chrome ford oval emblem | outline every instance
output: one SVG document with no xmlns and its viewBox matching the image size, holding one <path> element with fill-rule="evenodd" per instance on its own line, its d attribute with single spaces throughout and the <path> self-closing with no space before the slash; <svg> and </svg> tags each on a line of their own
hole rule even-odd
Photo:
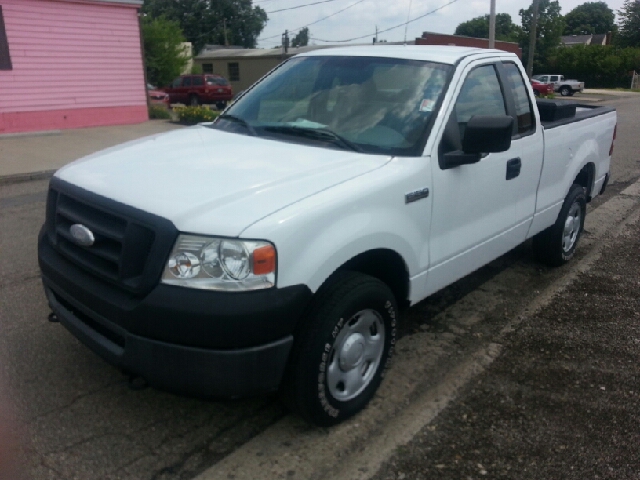
<svg viewBox="0 0 640 480">
<path fill-rule="evenodd" d="M 95 238 L 93 232 L 85 226 L 81 224 L 75 224 L 70 227 L 70 233 L 75 243 L 82 246 L 90 246 L 94 244 Z"/>
</svg>

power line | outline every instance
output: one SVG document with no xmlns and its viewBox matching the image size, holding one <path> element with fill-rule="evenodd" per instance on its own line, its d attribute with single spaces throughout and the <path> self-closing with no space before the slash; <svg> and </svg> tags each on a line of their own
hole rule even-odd
<svg viewBox="0 0 640 480">
<path fill-rule="evenodd" d="M 301 27 L 295 29 L 289 31 L 293 33 L 320 22 L 336 15 L 352 7 L 365 1 L 366 0 L 359 0 L 344 8 L 333 13 Z M 260 39 L 261 42 L 267 40 L 282 36 L 278 34 Z"/>
<path fill-rule="evenodd" d="M 320 4 L 329 3 L 337 0 L 322 0 L 320 1 L 319 1 L 307 4 L 300 5 L 292 7 L 284 8 L 277 10 L 266 12 L 267 14 L 276 13 L 284 11 L 293 10 L 309 6 L 312 6 Z"/>
<path fill-rule="evenodd" d="M 414 18 L 405 22 L 383 30 L 378 31 L 378 33 L 382 33 L 402 27 L 411 23 L 434 13 L 450 5 L 459 1 L 460 0 L 452 0 L 447 3 L 439 7 L 424 14 Z M 368 34 L 362 36 L 339 40 L 330 40 L 320 39 L 315 37 L 311 37 L 312 40 L 323 42 L 332 43 L 344 43 L 352 41 L 370 37 L 372 34 Z"/>
</svg>

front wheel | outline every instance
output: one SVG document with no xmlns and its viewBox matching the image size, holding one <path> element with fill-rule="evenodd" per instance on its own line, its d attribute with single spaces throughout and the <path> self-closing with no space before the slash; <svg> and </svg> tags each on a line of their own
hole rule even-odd
<svg viewBox="0 0 640 480">
<path fill-rule="evenodd" d="M 533 241 L 534 254 L 538 260 L 550 266 L 560 266 L 566 263 L 573 257 L 584 226 L 586 211 L 586 195 L 584 187 L 573 183 L 564 202 L 559 215 L 554 225 L 534 236 Z"/>
<path fill-rule="evenodd" d="M 198 95 L 192 94 L 189 97 L 189 105 L 192 106 L 198 106 L 200 103 Z"/>
<path fill-rule="evenodd" d="M 563 96 L 570 96 L 572 95 L 572 91 L 570 87 L 566 86 L 562 86 L 560 90 L 560 94 Z"/>
<path fill-rule="evenodd" d="M 372 398 L 381 382 L 384 371 L 390 359 L 395 341 L 397 309 L 394 295 L 386 285 L 377 279 L 363 274 L 352 272 L 341 272 L 317 293 L 296 339 L 282 391 L 284 402 L 307 421 L 318 426 L 330 426 L 339 423 L 361 411 Z"/>
</svg>

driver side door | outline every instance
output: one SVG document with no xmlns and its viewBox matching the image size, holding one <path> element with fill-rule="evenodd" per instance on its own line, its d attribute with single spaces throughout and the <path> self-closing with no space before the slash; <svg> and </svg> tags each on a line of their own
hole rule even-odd
<svg viewBox="0 0 640 480">
<path fill-rule="evenodd" d="M 513 248 L 519 242 L 513 232 L 516 221 L 516 209 L 508 172 L 510 166 L 519 161 L 518 146 L 513 146 L 505 152 L 485 154 L 477 163 L 447 168 L 442 160 L 444 154 L 451 151 L 460 150 L 467 122 L 475 115 L 507 115 L 507 105 L 496 65 L 492 64 L 470 65 L 459 89 L 455 103 L 446 113 L 448 120 L 438 150 L 432 155 L 433 197 L 431 230 L 429 240 L 430 266 L 427 278 L 427 295 L 434 292 L 475 270 Z"/>
</svg>

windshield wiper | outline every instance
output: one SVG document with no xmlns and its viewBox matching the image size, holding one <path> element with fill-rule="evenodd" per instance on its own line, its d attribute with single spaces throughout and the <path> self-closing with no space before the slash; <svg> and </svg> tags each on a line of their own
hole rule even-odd
<svg viewBox="0 0 640 480">
<path fill-rule="evenodd" d="M 327 142 L 339 145 L 350 150 L 362 153 L 364 151 L 356 144 L 327 128 L 308 128 L 290 125 L 264 126 L 265 131 L 288 134 L 304 137 Z"/>
<path fill-rule="evenodd" d="M 251 135 L 255 136 L 256 132 L 254 128 L 244 119 L 235 115 L 229 114 L 223 114 L 218 116 L 218 118 L 232 122 L 237 123 L 245 127 L 249 131 Z"/>
</svg>

